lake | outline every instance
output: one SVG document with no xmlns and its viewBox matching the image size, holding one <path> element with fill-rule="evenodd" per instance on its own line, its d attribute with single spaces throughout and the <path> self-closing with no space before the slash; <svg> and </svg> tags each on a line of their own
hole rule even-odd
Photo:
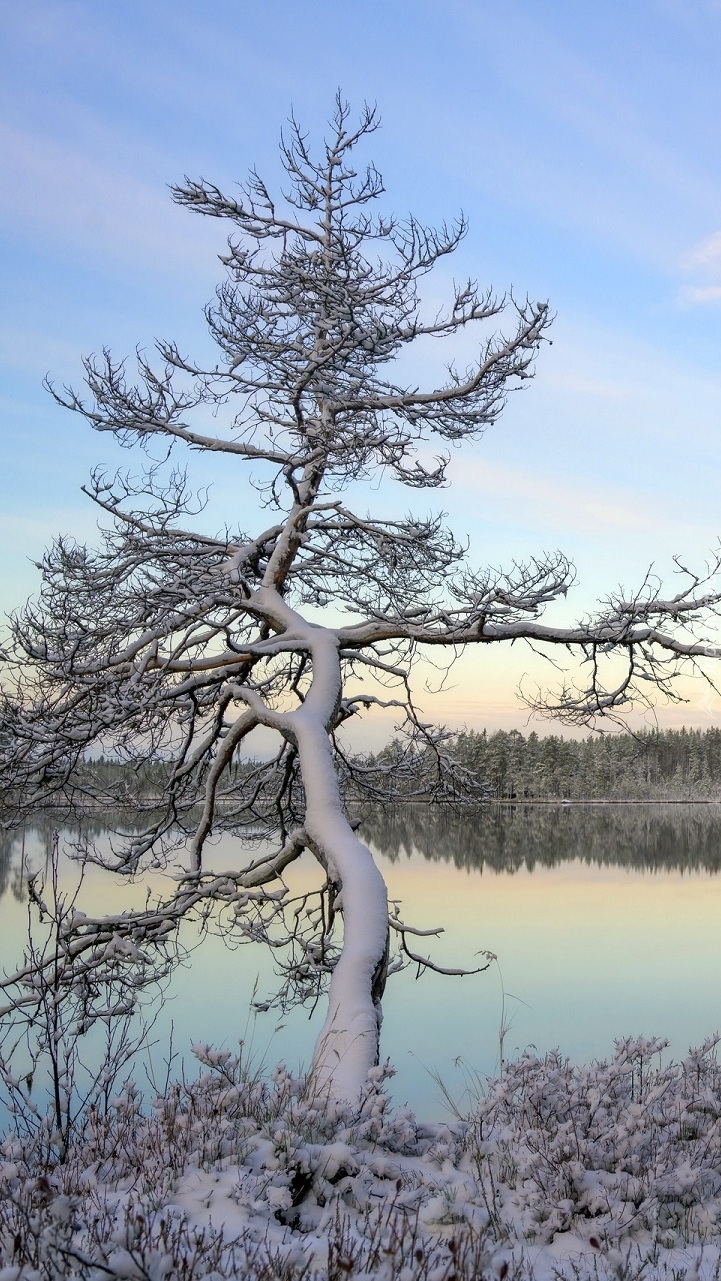
<svg viewBox="0 0 721 1281">
<path fill-rule="evenodd" d="M 361 831 L 377 856 L 393 900 L 402 901 L 402 919 L 419 928 L 446 927 L 441 938 L 415 940 L 415 950 L 427 951 L 440 965 L 473 967 L 481 950 L 494 951 L 499 961 L 483 973 L 458 979 L 410 969 L 390 978 L 384 1002 L 382 1051 L 398 1068 L 390 1092 L 429 1120 L 447 1115 L 437 1077 L 460 1103 L 474 1076 L 497 1072 L 501 1053 L 507 1058 L 530 1046 L 542 1052 L 557 1046 L 575 1061 L 608 1056 L 617 1037 L 640 1034 L 669 1037 L 674 1058 L 721 1026 L 721 806 L 624 804 L 488 807 L 469 815 L 413 805 L 367 815 Z M 273 988 L 272 960 L 255 945 L 230 948 L 212 933 L 174 975 L 154 1035 L 161 1058 L 172 1027 L 175 1051 L 189 1060 L 189 1044 L 200 1041 L 234 1050 L 241 1037 L 255 1059 L 271 1068 L 281 1059 L 294 1068 L 307 1061 L 324 1011 L 294 1011 L 279 1021 L 277 1012 L 255 1013 L 250 1006 L 254 990 L 260 1000 Z M 28 923 L 24 869 L 43 868 L 51 845 L 52 819 L 44 818 L 38 825 L 0 838 L 0 963 L 7 972 L 19 962 Z M 82 890 L 84 911 L 116 911 L 128 904 L 128 888 L 98 869 L 90 869 Z M 222 837 L 211 862 L 219 869 L 240 865 L 234 840 Z M 315 862 L 293 869 L 293 887 L 315 884 Z M 99 844 L 109 837 L 96 819 L 89 824 Z"/>
</svg>

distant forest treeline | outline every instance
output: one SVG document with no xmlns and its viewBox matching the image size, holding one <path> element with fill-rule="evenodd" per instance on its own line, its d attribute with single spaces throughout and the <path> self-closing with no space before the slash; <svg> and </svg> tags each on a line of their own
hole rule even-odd
<svg viewBox="0 0 721 1281">
<path fill-rule="evenodd" d="M 447 749 L 479 780 L 486 784 L 492 797 L 499 800 L 607 799 L 668 800 L 721 799 L 721 729 L 695 730 L 680 729 L 628 734 L 590 736 L 584 740 L 568 740 L 555 736 L 541 737 L 533 731 L 526 736 L 516 730 L 493 732 L 469 730 L 455 735 Z M 393 753 L 393 744 L 375 757 L 379 764 Z"/>
<path fill-rule="evenodd" d="M 704 730 L 670 730 L 590 736 L 583 740 L 569 740 L 554 736 L 525 735 L 516 730 L 494 732 L 467 730 L 452 736 L 445 749 L 483 785 L 489 799 L 504 801 L 564 800 L 721 800 L 721 728 Z M 101 757 L 80 767 L 76 778 L 80 786 L 92 776 L 94 793 L 105 793 L 117 806 L 146 804 L 161 796 L 168 781 L 169 765 L 160 759 L 134 766 Z M 365 770 L 378 766 L 379 778 L 390 769 L 395 796 L 417 794 L 433 766 L 422 752 L 410 757 L 396 739 L 379 753 L 361 759 Z M 257 762 L 241 761 L 231 767 L 240 775 L 257 767 Z M 392 769 L 403 757 L 403 770 Z"/>
</svg>

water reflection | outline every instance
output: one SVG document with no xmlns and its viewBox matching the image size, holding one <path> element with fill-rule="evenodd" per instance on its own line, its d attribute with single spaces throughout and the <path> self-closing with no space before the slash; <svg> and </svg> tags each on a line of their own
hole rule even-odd
<svg viewBox="0 0 721 1281">
<path fill-rule="evenodd" d="M 118 813 L 90 813 L 73 822 L 63 817 L 62 821 L 51 811 L 40 811 L 25 828 L 0 829 L 0 898 L 10 889 L 17 899 L 23 898 L 25 878 L 28 871 L 46 870 L 49 865 L 55 833 L 60 831 L 63 845 L 68 850 L 82 842 L 107 844 L 111 837 L 120 833 L 128 834 L 142 830 L 147 822 L 148 814 L 136 815 L 129 811 Z"/>
<path fill-rule="evenodd" d="M 362 825 L 363 834 L 379 853 L 394 863 L 420 853 L 427 861 L 452 863 L 457 869 L 514 873 L 521 869 L 552 868 L 577 858 L 590 866 L 627 868 L 636 871 L 702 871 L 717 874 L 721 869 L 721 807 L 714 805 L 533 805 L 478 807 L 471 811 L 410 804 L 368 814 Z"/>
<path fill-rule="evenodd" d="M 27 897 L 27 877 L 38 872 L 45 877 L 49 872 L 54 840 L 57 835 L 61 869 L 69 874 L 69 882 L 76 883 L 79 866 L 78 856 L 85 850 L 91 853 L 110 855 L 117 838 L 144 831 L 154 816 L 152 812 L 134 813 L 129 810 L 118 811 L 88 812 L 73 820 L 52 811 L 40 811 L 25 828 L 0 829 L 0 900 L 10 892 L 19 902 Z M 107 893 L 114 898 L 118 898 L 117 889 L 123 882 L 128 886 L 131 882 L 100 867 L 93 869 L 92 876 L 109 887 Z M 183 861 L 182 847 L 178 862 Z M 103 911 L 102 904 L 96 910 Z"/>
<path fill-rule="evenodd" d="M 0 830 L 0 899 L 9 892 L 18 903 L 23 901 L 26 896 L 25 863 L 25 845 L 26 835 L 24 831 L 20 834 Z"/>
<path fill-rule="evenodd" d="M 440 965 L 473 967 L 478 950 L 489 949 L 498 955 L 513 1023 L 505 1048 L 510 1055 L 532 1044 L 542 1051 L 556 1046 L 579 1061 L 610 1054 L 616 1036 L 644 1034 L 671 1037 L 673 1055 L 681 1055 L 721 1024 L 721 808 L 708 805 L 521 806 L 490 807 L 466 813 L 411 804 L 364 815 L 362 833 L 377 853 L 393 900 L 401 900 L 404 920 L 422 929 L 443 925 L 447 932 L 427 945 Z M 429 1117 L 444 1115 L 430 1071 L 437 1071 L 458 1094 L 463 1089 L 456 1058 L 485 1073 L 497 1071 L 502 994 L 500 972 L 494 969 L 463 981 L 430 974 L 415 982 L 414 969 L 393 976 L 385 995 L 382 1051 L 399 1069 L 392 1093 Z M 157 1029 L 158 1044 L 164 1047 L 172 1023 L 179 1054 L 195 1040 L 233 1049 L 243 1036 L 271 1069 L 281 1059 L 294 1066 L 308 1063 L 323 1011 L 319 1006 L 312 1021 L 300 1009 L 279 1024 L 275 1014 L 249 1014 L 253 997 L 274 991 L 273 958 L 255 944 L 234 952 L 212 933 L 174 975 Z M 27 926 L 23 871 L 44 869 L 58 817 L 44 814 L 28 831 L 0 834 L 0 967 L 14 970 L 21 955 Z M 95 868 L 83 887 L 92 911 L 123 911 L 134 888 Z M 90 836 L 100 847 L 110 838 L 109 827 L 130 829 L 141 821 L 128 815 L 86 815 L 79 827 L 62 826 L 62 842 Z M 211 856 L 218 869 L 243 865 L 242 845 L 224 834 Z M 312 857 L 288 872 L 315 884 L 318 870 Z"/>
<path fill-rule="evenodd" d="M 626 868 L 636 871 L 686 871 L 714 873 L 721 871 L 721 806 L 709 804 L 612 804 L 495 805 L 465 810 L 444 806 L 409 804 L 364 812 L 361 832 L 374 849 L 393 864 L 421 855 L 427 861 L 449 863 L 459 869 L 482 872 L 486 869 L 505 873 L 555 867 L 578 858 L 589 866 Z M 42 812 L 25 831 L 0 831 L 0 897 L 9 892 L 18 900 L 24 896 L 22 864 L 25 850 L 32 851 L 33 869 L 44 866 L 49 858 L 58 817 Z M 63 835 L 68 844 L 84 841 L 106 844 L 113 835 L 138 832 L 146 825 L 148 814 L 116 813 L 90 813 L 74 824 L 63 822 Z M 224 859 L 230 854 L 231 865 L 243 865 L 242 846 L 226 837 L 221 845 Z"/>
</svg>

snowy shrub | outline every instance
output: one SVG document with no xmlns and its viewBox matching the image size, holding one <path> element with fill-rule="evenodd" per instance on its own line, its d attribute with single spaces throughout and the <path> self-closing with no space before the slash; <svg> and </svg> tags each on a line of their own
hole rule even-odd
<svg viewBox="0 0 721 1281">
<path fill-rule="evenodd" d="M 678 1066 L 662 1066 L 660 1059 L 667 1042 L 642 1039 L 619 1041 L 612 1061 L 577 1067 L 555 1053 L 541 1059 L 528 1054 L 508 1065 L 480 1103 L 475 1119 L 475 1153 L 479 1182 L 492 1196 L 498 1222 L 519 1218 L 525 1235 L 548 1241 L 582 1222 L 593 1223 L 596 1235 L 607 1242 L 638 1238 L 647 1232 L 668 1246 L 691 1240 L 701 1241 L 716 1232 L 721 1209 L 721 1074 L 714 1053 L 719 1039 L 715 1036 Z"/>
<path fill-rule="evenodd" d="M 377 1281 L 544 1281 L 564 1277 L 570 1281 L 719 1278 L 721 1209 L 721 1076 L 713 1039 L 676 1066 L 661 1063 L 661 1041 L 619 1041 L 613 1060 L 578 1068 L 554 1053 L 543 1059 L 526 1054 L 489 1085 L 470 1120 L 421 1126 L 406 1108 L 394 1109 L 382 1089 L 389 1068 L 374 1070 L 359 1106 L 330 1105 L 282 1065 L 268 1078 L 248 1069 L 242 1054 L 195 1045 L 199 1076 L 173 1083 L 147 1103 L 131 1080 L 109 1099 L 89 1102 L 60 1155 L 45 1142 L 42 1124 L 30 1133 L 17 1123 L 0 1144 L 0 1281 L 100 1281 L 113 1277 L 188 1281 L 240 1277 L 255 1281 L 334 1281 L 354 1277 Z"/>
</svg>

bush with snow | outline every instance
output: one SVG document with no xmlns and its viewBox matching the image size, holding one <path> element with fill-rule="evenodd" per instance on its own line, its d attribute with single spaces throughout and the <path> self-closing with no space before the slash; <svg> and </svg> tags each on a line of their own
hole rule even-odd
<svg viewBox="0 0 721 1281">
<path fill-rule="evenodd" d="M 331 1106 L 282 1065 L 268 1079 L 247 1070 L 242 1055 L 195 1045 L 199 1077 L 173 1083 L 148 1106 L 131 1080 L 103 1107 L 97 1099 L 86 1107 L 70 1141 L 53 1153 L 51 1138 L 40 1126 L 33 1141 L 16 1126 L 0 1144 L 0 1281 L 97 1281 L 110 1277 L 204 1279 L 236 1276 L 301 1281 L 357 1276 L 394 1281 L 469 1281 L 473 1278 L 552 1277 L 719 1276 L 721 1236 L 721 1075 L 713 1038 L 678 1065 L 661 1063 L 664 1041 L 619 1041 L 612 1060 L 579 1068 L 555 1053 L 543 1058 L 524 1055 L 487 1086 L 470 1118 L 437 1125 L 421 1125 L 407 1108 L 394 1109 L 382 1087 L 390 1068 L 375 1070 L 358 1107 Z"/>
</svg>

